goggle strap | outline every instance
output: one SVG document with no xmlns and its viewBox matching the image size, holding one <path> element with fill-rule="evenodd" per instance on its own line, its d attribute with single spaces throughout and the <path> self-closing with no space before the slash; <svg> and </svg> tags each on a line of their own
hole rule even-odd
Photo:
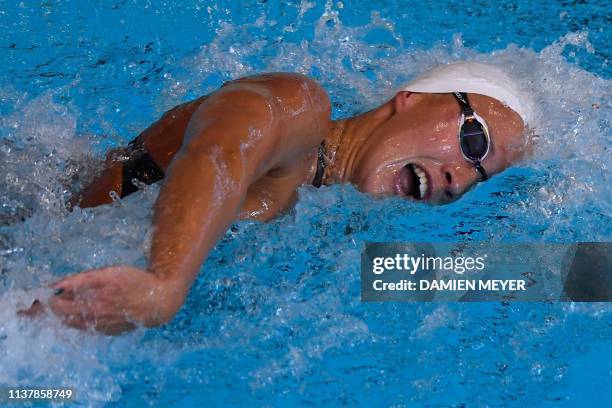
<svg viewBox="0 0 612 408">
<path fill-rule="evenodd" d="M 485 170 L 480 163 L 480 161 L 478 160 L 474 162 L 474 163 L 477 170 L 480 174 L 482 179 L 481 181 L 486 181 L 488 178 L 488 176 Z"/>
<path fill-rule="evenodd" d="M 463 115 L 466 116 L 471 116 L 474 114 L 474 110 L 472 109 L 468 99 L 467 93 L 459 92 L 455 91 L 457 92 L 453 92 L 453 94 L 457 100 L 461 107 Z"/>
</svg>

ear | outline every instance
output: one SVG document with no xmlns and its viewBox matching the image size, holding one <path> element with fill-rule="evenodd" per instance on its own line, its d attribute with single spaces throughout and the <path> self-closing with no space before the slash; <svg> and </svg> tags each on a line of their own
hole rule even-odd
<svg viewBox="0 0 612 408">
<path fill-rule="evenodd" d="M 394 98 L 394 106 L 395 112 L 402 112 L 406 110 L 415 104 L 417 97 L 416 99 L 417 94 L 414 94 L 408 91 L 398 91 Z"/>
</svg>

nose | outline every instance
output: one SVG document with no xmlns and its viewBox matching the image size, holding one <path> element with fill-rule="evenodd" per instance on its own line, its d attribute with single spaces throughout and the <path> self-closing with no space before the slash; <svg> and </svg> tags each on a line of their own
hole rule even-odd
<svg viewBox="0 0 612 408">
<path fill-rule="evenodd" d="M 450 202 L 457 199 L 473 185 L 474 185 L 477 179 L 475 171 L 469 165 L 461 163 L 453 163 L 441 167 L 443 185 L 442 200 L 446 202 Z"/>
</svg>

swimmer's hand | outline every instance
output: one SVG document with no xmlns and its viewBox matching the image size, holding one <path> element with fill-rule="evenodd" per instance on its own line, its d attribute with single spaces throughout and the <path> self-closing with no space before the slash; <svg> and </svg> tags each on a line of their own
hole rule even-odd
<svg viewBox="0 0 612 408">
<path fill-rule="evenodd" d="M 185 293 L 181 288 L 170 281 L 161 279 L 149 271 L 127 266 L 115 266 L 106 268 L 87 271 L 67 277 L 52 285 L 56 293 L 49 301 L 49 305 L 53 313 L 69 326 L 81 329 L 93 328 L 106 334 L 117 334 L 134 329 L 138 324 L 149 328 L 169 322 L 183 304 Z"/>
</svg>

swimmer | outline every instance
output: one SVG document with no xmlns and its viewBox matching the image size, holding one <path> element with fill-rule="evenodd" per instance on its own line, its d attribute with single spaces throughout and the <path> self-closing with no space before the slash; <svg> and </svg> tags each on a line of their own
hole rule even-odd
<svg viewBox="0 0 612 408">
<path fill-rule="evenodd" d="M 171 109 L 124 148 L 112 151 L 107 155 L 103 170 L 70 204 L 85 208 L 111 203 L 113 194 L 124 197 L 138 190 L 132 179 L 149 184 L 160 181 L 162 185 L 154 209 L 154 231 L 147 270 L 121 265 L 77 273 L 53 284 L 54 293 L 49 302 L 50 309 L 67 325 L 81 329 L 90 328 L 109 334 L 117 334 L 140 325 L 151 327 L 169 322 L 181 307 L 207 255 L 232 223 L 238 219 L 268 220 L 289 209 L 297 201 L 297 187 L 310 184 L 317 186 L 351 182 L 360 191 L 378 196 L 394 196 L 435 204 L 444 204 L 457 199 L 471 187 L 502 171 L 524 155 L 528 148 L 526 126 L 531 119 L 531 106 L 509 77 L 498 68 L 476 62 L 461 62 L 442 66 L 426 72 L 398 90 L 393 98 L 372 110 L 353 117 L 334 121 L 330 119 L 331 103 L 324 89 L 313 80 L 299 74 L 277 73 L 252 76 L 228 82 L 215 92 Z M 40 301 L 27 314 L 42 308 Z"/>
</svg>

